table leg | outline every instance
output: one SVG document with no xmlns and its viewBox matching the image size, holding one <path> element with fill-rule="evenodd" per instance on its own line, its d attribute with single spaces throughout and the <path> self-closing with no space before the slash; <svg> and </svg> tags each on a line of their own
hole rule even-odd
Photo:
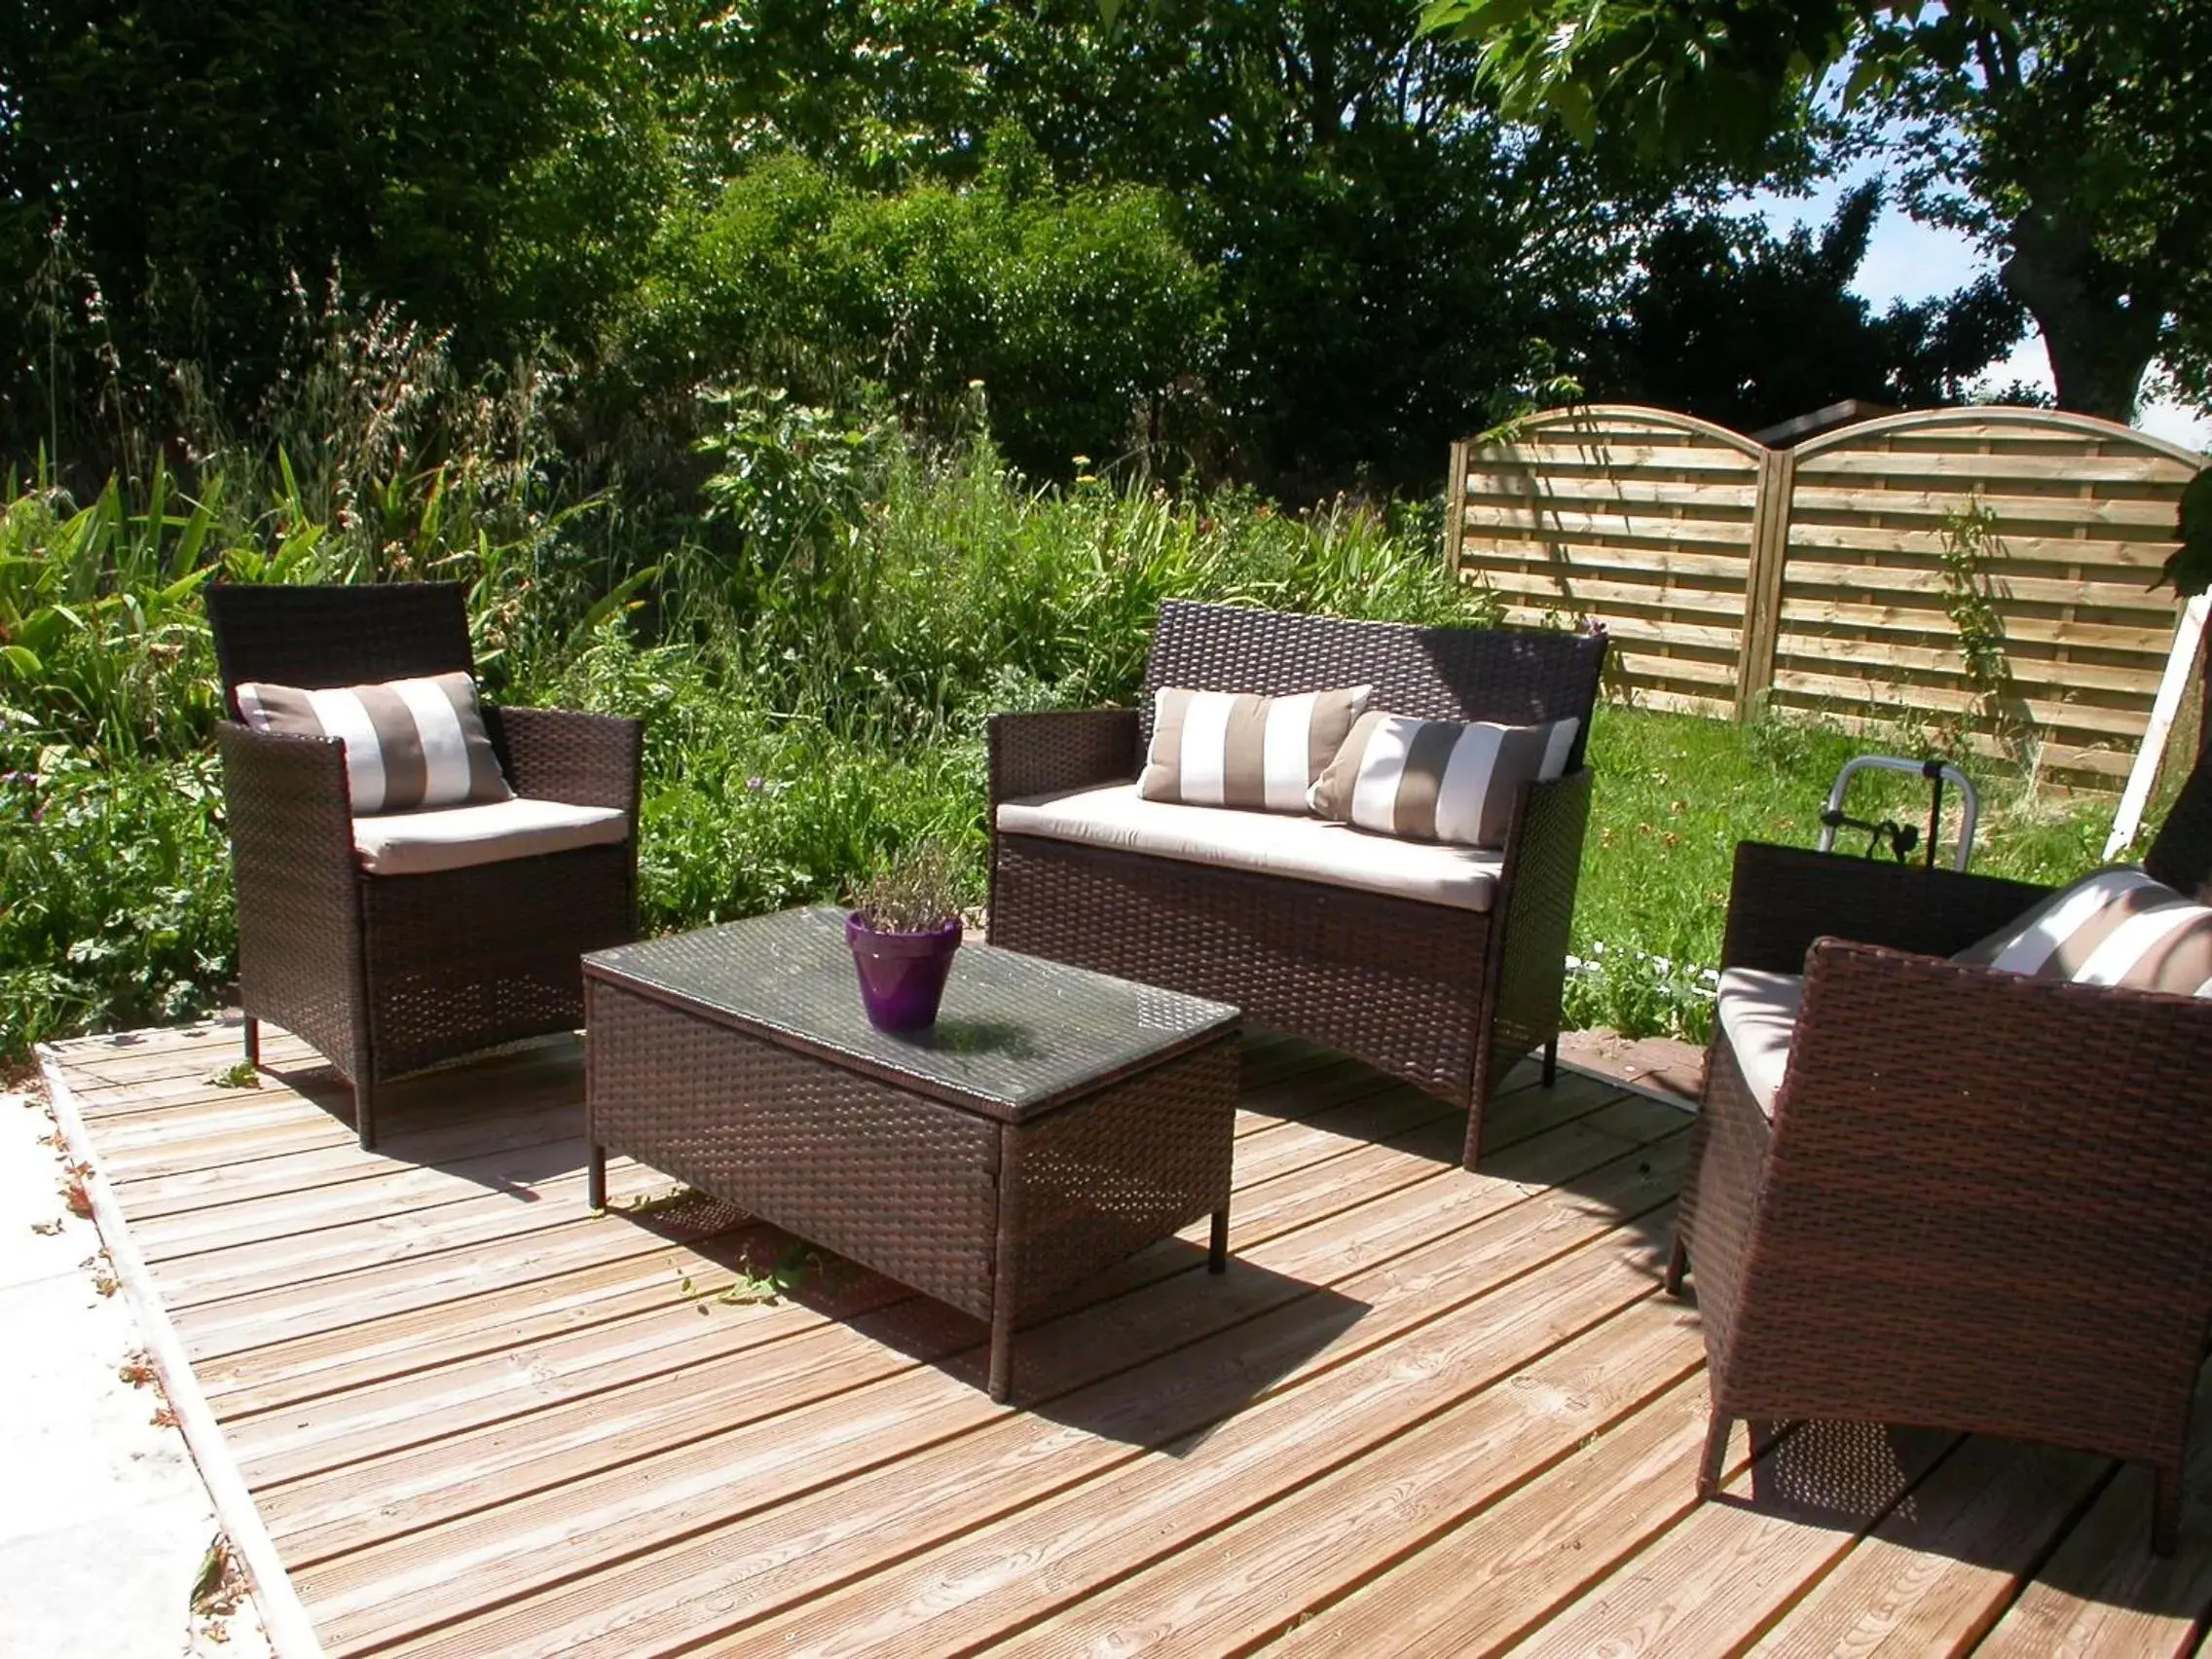
<svg viewBox="0 0 2212 1659">
<path fill-rule="evenodd" d="M 1217 1274 L 1225 1272 L 1228 1260 L 1229 1211 L 1226 1207 L 1213 1212 L 1208 1263 L 1208 1272 Z"/>
<path fill-rule="evenodd" d="M 988 1381 L 988 1395 L 994 1403 L 1005 1403 L 1010 1397 L 1015 1309 L 1020 1296 L 1017 1229 L 1022 1138 L 1012 1125 L 1001 1125 Z"/>
<path fill-rule="evenodd" d="M 1011 1395 L 1012 1353 L 1014 1337 L 1013 1299 L 1006 1294 L 1003 1281 L 995 1294 L 990 1342 L 988 1388 L 989 1398 L 995 1403 L 1006 1403 Z"/>
</svg>

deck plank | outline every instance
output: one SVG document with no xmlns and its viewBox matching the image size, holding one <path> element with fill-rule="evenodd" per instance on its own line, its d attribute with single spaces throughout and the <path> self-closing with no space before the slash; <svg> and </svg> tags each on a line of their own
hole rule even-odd
<svg viewBox="0 0 2212 1659">
<path fill-rule="evenodd" d="M 582 1205 L 579 1046 L 555 1039 L 395 1087 L 379 1152 L 353 1144 L 349 1090 L 293 1038 L 267 1032 L 261 1088 L 217 1082 L 240 1053 L 235 1021 L 187 1028 L 61 1044 L 51 1054 L 231 1458 L 331 1659 L 617 1659 L 682 1653 L 1126 1653 L 1419 1656 L 1609 1651 L 2138 1653 L 2192 1651 L 2212 1609 L 2212 1453 L 2193 1462 L 2182 1556 L 2160 1563 L 2143 1548 L 2148 1478 L 2095 1458 L 1946 1435 L 1906 1435 L 1883 1497 L 1820 1514 L 1798 1502 L 1818 1424 L 1787 1437 L 1754 1466 L 1740 1432 L 1721 1502 L 1693 1498 L 1706 1398 L 1697 1317 L 1655 1286 L 1690 1120 L 1601 1081 L 1516 1070 L 1490 1106 L 1482 1171 L 1460 1170 L 1461 1113 L 1353 1062 L 1285 1038 L 1257 1038 L 1244 1051 L 1229 1274 L 1204 1273 L 1201 1226 L 1074 1287 L 1018 1339 L 1015 1409 L 987 1401 L 979 1322 L 830 1257 L 774 1302 L 718 1302 L 798 1242 L 618 1159 L 616 1196 L 652 1206 L 593 1216 Z"/>
<path fill-rule="evenodd" d="M 1409 1410 L 1409 1421 L 1365 1447 L 1333 1435 L 1328 1456 L 1351 1455 L 1331 1473 L 1289 1485 L 1272 1469 L 1264 1505 L 1226 1527 L 1194 1527 L 1185 1515 L 1172 1516 L 1177 1533 L 1198 1540 L 1115 1582 L 1112 1571 L 1091 1569 L 1104 1588 L 991 1649 L 1012 1654 L 1049 1654 L 1081 1643 L 1128 1654 L 1171 1645 L 1231 1652 L 1266 1639 L 1296 1618 L 1301 1608 L 1284 1604 L 1287 1584 L 1308 1604 L 1331 1599 L 1573 1453 L 1691 1375 L 1702 1359 L 1702 1340 L 1679 1309 L 1645 1297 L 1567 1344 L 1425 1418 Z M 1128 1493 L 1096 1493 L 1102 1515 L 1127 1514 Z M 1438 1356 L 1434 1327 L 1423 1335 L 1424 1356 Z M 1054 1589 L 1065 1595 L 1069 1575 L 1063 1570 Z"/>
<path fill-rule="evenodd" d="M 1613 1643 L 1623 1652 L 1733 1653 L 1758 1635 L 1788 1604 L 1849 1551 L 1862 1527 L 1878 1521 L 1889 1505 L 1878 1498 L 1862 1514 L 1808 1521 L 1785 1504 L 1750 1502 L 1756 1482 L 1777 1466 L 1779 1453 L 1769 1452 L 1724 1487 L 1719 1499 L 1697 1507 L 1653 1544 L 1589 1590 L 1558 1617 L 1509 1651 L 1517 1655 L 1583 1655 Z M 1955 1443 L 1941 1435 L 1900 1435 L 1896 1484 L 1909 1490 Z"/>
<path fill-rule="evenodd" d="M 2159 1558 L 2148 1548 L 2153 1481 L 2146 1466 L 2125 1465 L 2098 1495 L 2088 1512 L 2042 1566 L 1974 1652 L 1995 1659 L 2029 1659 L 2049 1654 L 2079 1659 L 2196 1652 L 2207 1620 L 2212 1618 L 2212 1552 L 2198 1543 L 2212 1528 L 2212 1436 L 2196 1435 L 2185 1476 L 2182 1547 L 2173 1558 Z M 2212 1373 L 2206 1374 L 2194 1402 L 2194 1419 L 2202 1423 L 2212 1409 Z"/>
<path fill-rule="evenodd" d="M 1249 1403 L 1254 1394 L 1386 1343 L 1391 1334 L 1491 1290 L 1606 1232 L 1610 1225 L 1544 1193 L 1525 1198 L 1512 1182 L 1481 1179 L 1444 1192 L 1429 1183 L 1399 1201 L 1359 1212 L 1367 1230 L 1308 1229 L 1235 1259 L 1223 1278 L 1201 1273 L 1194 1245 L 1188 1271 L 1141 1297 L 1123 1298 L 1025 1332 L 1015 1377 L 1029 1411 L 993 1407 L 972 1386 L 981 1368 L 980 1337 L 940 1370 L 912 1368 L 788 1415 L 663 1455 L 671 1467 L 645 1490 L 628 1447 L 599 1449 L 600 1475 L 544 1470 L 540 1494 L 297 1574 L 303 1594 L 327 1623 L 339 1647 L 385 1637 L 400 1588 L 457 1560 L 509 1587 L 532 1588 L 554 1572 L 620 1560 L 665 1533 L 684 1534 L 706 1521 L 711 1507 L 783 1502 L 794 1485 L 864 1473 L 886 1460 L 916 1460 L 924 1449 L 993 1426 L 1011 1443 L 1003 1460 L 1055 1484 L 1202 1426 Z M 893 1500 L 888 1517 L 908 1528 L 928 1504 L 954 1532 L 973 1524 L 973 1503 L 1004 1499 L 1008 1476 L 977 1492 L 975 1471 L 1002 1460 L 965 1442 L 932 1478 Z M 1673 1170 L 1639 1177 L 1631 1168 L 1613 1177 L 1663 1196 Z M 857 1513 L 847 1493 L 834 1505 L 840 1526 Z M 1493 1195 L 1487 1220 L 1465 1193 Z M 1401 1295 L 1382 1302 L 1384 1280 L 1400 1285 Z"/>
<path fill-rule="evenodd" d="M 1287 1659 L 1355 1659 L 1385 1652 L 1397 1659 L 1447 1659 L 1500 1652 L 1527 1635 L 1695 1508 L 1694 1474 L 1706 1428 L 1707 1401 L 1702 1376 L 1692 1376 L 1636 1415 L 1577 1448 L 1575 1454 L 1420 1546 L 1419 1551 L 1335 1604 L 1309 1616 L 1308 1608 L 1284 1609 L 1292 1628 L 1264 1651 Z"/>
<path fill-rule="evenodd" d="M 2078 1454 L 1977 1438 L 1968 1440 L 1788 1613 L 1751 1651 L 1767 1659 L 1800 1659 L 1834 1653 L 1903 1656 L 1968 1650 L 1994 1625 L 2034 1567 L 2112 1471 L 2110 1462 Z"/>
</svg>

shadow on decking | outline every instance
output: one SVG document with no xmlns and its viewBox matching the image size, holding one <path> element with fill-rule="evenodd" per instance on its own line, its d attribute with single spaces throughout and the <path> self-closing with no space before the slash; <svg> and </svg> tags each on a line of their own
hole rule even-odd
<svg viewBox="0 0 2212 1659">
<path fill-rule="evenodd" d="M 1171 1440 L 1163 1423 L 1188 1424 L 1194 1412 L 1215 1422 L 1230 1418 L 1327 1348 L 1370 1309 L 1362 1302 L 1235 1258 L 1224 1275 L 1208 1274 L 1202 1246 L 1169 1237 L 1078 1285 L 1021 1323 L 1014 1342 L 1014 1407 L 1098 1437 L 1183 1455 L 1202 1442 L 1210 1428 Z M 989 1334 L 986 1322 L 695 1194 L 640 1213 L 609 1217 L 648 1229 L 740 1277 L 739 1301 L 769 1293 L 979 1392 L 985 1384 Z"/>
<path fill-rule="evenodd" d="M 570 1177 L 580 1178 L 585 1164 L 582 1096 L 583 1050 L 577 1038 L 560 1036 L 531 1041 L 492 1054 L 471 1056 L 381 1086 L 378 1101 L 379 1153 L 398 1161 L 435 1169 L 530 1204 L 545 1199 L 544 1185 Z M 266 1075 L 328 1114 L 335 1125 L 350 1130 L 355 1121 L 352 1086 L 318 1057 L 269 1064 Z"/>
</svg>

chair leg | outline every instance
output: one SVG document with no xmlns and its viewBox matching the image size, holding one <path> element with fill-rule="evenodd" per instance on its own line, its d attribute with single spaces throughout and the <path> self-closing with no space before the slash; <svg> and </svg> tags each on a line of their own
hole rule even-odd
<svg viewBox="0 0 2212 1659">
<path fill-rule="evenodd" d="M 1697 1494 L 1701 1500 L 1713 1497 L 1719 1490 L 1733 1421 L 1729 1415 L 1716 1408 L 1712 1411 L 1697 1484 Z"/>
<path fill-rule="evenodd" d="M 1559 1038 L 1555 1034 L 1545 1045 L 1541 1066 L 1541 1086 L 1549 1089 L 1556 1084 L 1558 1065 Z"/>
<path fill-rule="evenodd" d="M 377 1141 L 374 1102 L 374 1088 L 365 1074 L 354 1079 L 357 1140 L 361 1150 L 374 1150 Z"/>
<path fill-rule="evenodd" d="M 1688 1252 L 1683 1235 L 1677 1227 L 1672 1236 L 1670 1254 L 1663 1279 L 1663 1289 L 1672 1297 L 1680 1298 L 1683 1294 L 1683 1283 L 1688 1265 Z"/>
<path fill-rule="evenodd" d="M 259 1021 L 255 1016 L 245 1015 L 242 1021 L 242 1041 L 244 1061 L 250 1068 L 259 1071 L 261 1064 Z"/>
<path fill-rule="evenodd" d="M 2156 1469 L 2152 1532 L 2152 1549 L 2157 1556 L 2170 1557 L 2177 1552 L 2182 1502 L 2182 1472 L 2179 1466 L 2165 1465 Z"/>
</svg>

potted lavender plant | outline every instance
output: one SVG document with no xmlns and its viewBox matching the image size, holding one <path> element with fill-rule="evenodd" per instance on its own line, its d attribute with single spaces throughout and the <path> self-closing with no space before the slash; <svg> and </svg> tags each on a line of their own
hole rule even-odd
<svg viewBox="0 0 2212 1659">
<path fill-rule="evenodd" d="M 855 891 L 846 928 L 867 1018 L 877 1028 L 891 1033 L 926 1030 L 935 1023 L 946 978 L 962 938 L 958 886 L 949 855 L 941 844 L 926 841 L 881 868 Z"/>
</svg>

